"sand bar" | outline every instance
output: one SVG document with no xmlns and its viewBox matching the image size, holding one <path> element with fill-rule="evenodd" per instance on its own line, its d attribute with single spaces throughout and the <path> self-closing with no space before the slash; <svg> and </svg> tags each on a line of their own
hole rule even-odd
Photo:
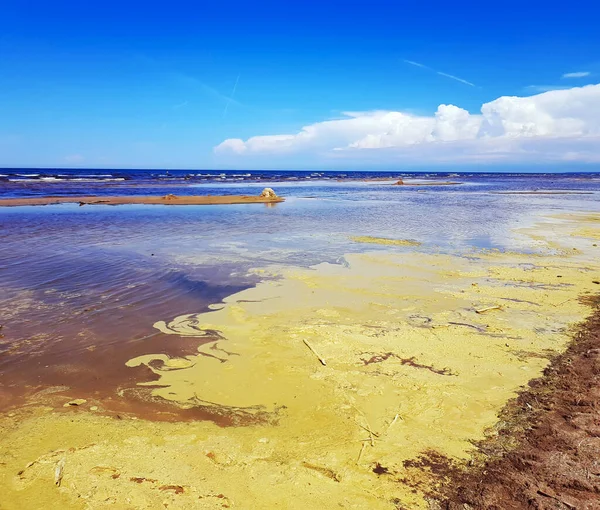
<svg viewBox="0 0 600 510">
<path fill-rule="evenodd" d="M 442 186 L 459 185 L 463 184 L 462 182 L 446 181 L 436 181 L 416 182 L 412 182 L 397 182 L 392 185 L 405 186 Z"/>
<path fill-rule="evenodd" d="M 571 191 L 496 191 L 498 192 L 493 191 L 489 194 L 512 195 L 590 195 L 595 193 L 593 192 Z"/>
<path fill-rule="evenodd" d="M 216 205 L 262 203 L 266 204 L 284 202 L 282 197 L 271 197 L 240 195 L 206 196 L 178 196 L 174 195 L 156 196 L 150 196 L 79 196 L 57 197 L 16 198 L 8 199 L 0 199 L 0 207 L 28 206 L 51 205 L 69 203 L 79 203 L 79 205 L 119 205 L 134 204 L 157 205 Z"/>
</svg>

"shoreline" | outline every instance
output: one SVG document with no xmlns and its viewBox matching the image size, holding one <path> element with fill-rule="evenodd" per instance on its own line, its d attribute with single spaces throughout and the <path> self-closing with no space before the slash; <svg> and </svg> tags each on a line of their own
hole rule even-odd
<svg viewBox="0 0 600 510">
<path fill-rule="evenodd" d="M 134 204 L 143 205 L 224 205 L 261 203 L 266 204 L 282 203 L 285 199 L 281 197 L 269 197 L 242 195 L 196 196 L 177 196 L 173 195 L 157 196 L 131 196 L 84 196 L 50 197 L 20 198 L 0 199 L 0 207 L 35 206 L 53 205 L 69 203 L 77 203 L 81 206 L 86 205 L 130 205 Z"/>
<path fill-rule="evenodd" d="M 579 191 L 490 191 L 489 194 L 508 195 L 593 195 L 595 192 Z"/>
<path fill-rule="evenodd" d="M 541 377 L 531 380 L 499 413 L 500 425 L 493 435 L 478 443 L 473 463 L 467 467 L 456 465 L 448 459 L 420 458 L 424 465 L 437 464 L 431 471 L 442 483 L 440 493 L 431 495 L 444 508 L 450 510 L 466 508 L 549 508 L 549 504 L 564 508 L 586 508 L 597 500 L 600 483 L 598 476 L 597 459 L 600 454 L 598 396 L 598 367 L 600 363 L 600 295 L 587 295 L 580 299 L 594 306 L 592 314 L 579 325 L 567 349 L 553 359 Z"/>
<path fill-rule="evenodd" d="M 397 186 L 410 186 L 414 187 L 431 186 L 443 186 L 462 185 L 462 182 L 448 181 L 441 181 L 427 180 L 429 181 L 415 182 L 398 182 L 391 184 Z"/>
</svg>

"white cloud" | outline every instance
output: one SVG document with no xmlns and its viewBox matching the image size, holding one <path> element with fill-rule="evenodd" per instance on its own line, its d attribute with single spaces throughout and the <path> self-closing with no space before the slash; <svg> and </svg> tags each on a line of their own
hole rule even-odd
<svg viewBox="0 0 600 510">
<path fill-rule="evenodd" d="M 588 72 L 573 72 L 569 73 L 566 73 L 562 75 L 562 78 L 581 78 L 589 76 L 592 73 Z"/>
<path fill-rule="evenodd" d="M 491 160 L 515 161 L 526 160 L 532 155 L 545 160 L 596 161 L 600 160 L 600 84 L 564 90 L 556 90 L 527 97 L 502 97 L 482 105 L 480 113 L 474 114 L 456 106 L 441 104 L 433 116 L 422 116 L 396 111 L 346 112 L 342 119 L 319 122 L 303 127 L 298 133 L 251 137 L 247 140 L 229 139 L 215 147 L 215 153 L 221 157 L 293 155 L 321 158 L 359 157 L 368 161 L 371 157 L 385 158 L 389 161 L 412 159 L 424 162 Z"/>
<path fill-rule="evenodd" d="M 526 87 L 526 91 L 538 93 L 551 91 L 556 90 L 561 90 L 570 89 L 572 86 L 564 85 L 530 85 Z"/>
</svg>

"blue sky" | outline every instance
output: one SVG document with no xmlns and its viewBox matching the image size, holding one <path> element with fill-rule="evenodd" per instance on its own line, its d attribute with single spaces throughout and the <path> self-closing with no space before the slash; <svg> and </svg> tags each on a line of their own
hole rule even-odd
<svg viewBox="0 0 600 510">
<path fill-rule="evenodd" d="M 593 1 L 573 2 L 568 6 L 545 2 L 459 3 L 453 2 L 333 1 L 307 2 L 108 2 L 13 2 L 0 8 L 0 165 L 44 167 L 223 168 L 338 168 L 394 168 L 421 164 L 524 165 L 538 156 L 549 164 L 570 166 L 593 165 L 599 161 L 590 138 L 600 134 L 596 120 L 585 118 L 571 130 L 563 130 L 564 119 L 581 114 L 562 113 L 564 106 L 584 103 L 584 111 L 596 111 L 598 94 L 564 95 L 534 103 L 552 118 L 551 129 L 541 125 L 547 117 L 522 120 L 522 111 L 532 110 L 527 102 L 505 115 L 501 146 L 486 143 L 485 154 L 503 154 L 497 159 L 481 155 L 482 131 L 481 106 L 504 96 L 528 97 L 553 89 L 567 89 L 600 83 L 600 31 L 596 25 L 600 8 Z M 449 112 L 452 131 L 458 123 L 475 122 L 466 134 L 438 136 L 439 127 L 428 127 L 440 104 L 454 105 L 474 116 L 463 122 L 460 112 Z M 540 127 L 517 150 L 509 139 L 517 117 L 523 125 Z M 407 121 L 412 126 L 423 124 L 426 134 L 396 136 Z M 273 138 L 301 134 L 300 140 Z M 529 160 L 517 155 L 524 150 L 532 155 Z M 373 112 L 400 112 L 378 116 Z M 306 126 L 318 126 L 303 135 Z M 258 143 L 246 141 L 259 136 Z"/>
</svg>

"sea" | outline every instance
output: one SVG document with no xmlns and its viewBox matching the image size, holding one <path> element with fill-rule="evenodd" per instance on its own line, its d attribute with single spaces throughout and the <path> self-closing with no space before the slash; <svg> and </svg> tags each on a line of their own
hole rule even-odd
<svg viewBox="0 0 600 510">
<path fill-rule="evenodd" d="M 120 391 L 140 378 L 125 362 L 141 353 L 160 352 L 174 356 L 196 351 L 198 340 L 163 335 L 151 326 L 156 321 L 203 310 L 234 293 L 252 286 L 279 267 L 310 266 L 323 262 L 346 264 L 345 254 L 370 250 L 409 250 L 413 247 L 357 243 L 353 238 L 365 236 L 418 241 L 424 251 L 447 252 L 466 256 L 479 250 L 532 250 L 518 230 L 544 218 L 581 211 L 600 211 L 600 173 L 536 174 L 528 173 L 428 172 L 252 171 L 0 169 L 0 199 L 43 196 L 174 195 L 257 195 L 267 186 L 286 199 L 283 203 L 197 206 L 128 205 L 112 206 L 67 204 L 44 206 L 0 207 L 0 411 L 33 399 L 49 388 L 69 388 L 80 396 L 104 400 L 107 408 L 148 417 L 153 407 L 134 398 L 116 398 Z M 397 180 L 426 186 L 393 186 Z"/>
</svg>

